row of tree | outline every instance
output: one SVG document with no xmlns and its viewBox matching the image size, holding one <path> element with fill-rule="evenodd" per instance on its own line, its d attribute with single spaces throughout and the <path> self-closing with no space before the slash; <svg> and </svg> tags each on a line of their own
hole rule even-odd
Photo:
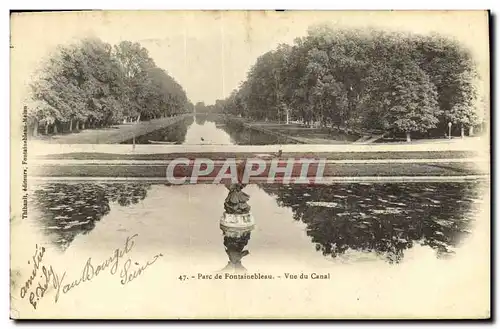
<svg viewBox="0 0 500 329">
<path fill-rule="evenodd" d="M 138 43 L 124 41 L 114 46 L 95 38 L 86 38 L 76 43 L 58 47 L 43 65 L 37 77 L 31 85 L 31 91 L 28 104 L 28 118 L 32 134 L 37 135 L 39 131 L 46 134 L 90 127 L 103 127 L 118 123 L 145 120 L 175 115 L 187 111 L 190 106 L 183 88 L 165 71 L 155 65 L 147 50 Z"/>
<path fill-rule="evenodd" d="M 224 112 L 256 120 L 286 120 L 290 118 L 309 124 L 315 123 L 342 129 L 377 129 L 407 134 L 408 139 L 412 132 L 443 134 L 449 122 L 461 128 L 473 127 L 480 123 L 480 116 L 477 110 L 477 88 L 478 76 L 471 54 L 456 41 L 439 35 L 426 36 L 369 30 L 337 30 L 325 24 L 309 28 L 307 36 L 296 39 L 293 45 L 282 45 L 260 56 L 249 72 L 245 81 L 223 102 L 219 101 L 213 106 L 216 110 L 221 107 Z"/>
</svg>

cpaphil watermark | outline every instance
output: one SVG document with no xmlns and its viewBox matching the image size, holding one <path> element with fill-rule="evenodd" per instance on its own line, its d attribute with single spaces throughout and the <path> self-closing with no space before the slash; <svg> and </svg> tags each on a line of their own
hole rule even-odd
<svg viewBox="0 0 500 329">
<path fill-rule="evenodd" d="M 230 158 L 221 160 L 214 160 L 206 158 L 189 159 L 187 158 L 178 158 L 170 161 L 166 170 L 166 177 L 168 182 L 172 184 L 195 184 L 201 182 L 210 182 L 215 184 L 236 183 L 248 184 L 249 183 L 272 183 L 295 184 L 314 184 L 322 179 L 325 167 L 326 159 L 306 158 L 270 159 L 255 158 L 243 159 Z"/>
</svg>

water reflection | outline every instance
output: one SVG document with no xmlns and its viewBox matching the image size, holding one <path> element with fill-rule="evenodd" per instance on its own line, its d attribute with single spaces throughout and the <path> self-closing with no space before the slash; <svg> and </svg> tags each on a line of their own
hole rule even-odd
<svg viewBox="0 0 500 329">
<path fill-rule="evenodd" d="M 248 145 L 296 144 L 297 142 L 281 135 L 273 135 L 269 133 L 246 127 L 240 122 L 220 115 L 200 114 L 194 116 L 190 116 L 179 122 L 172 125 L 135 138 L 135 144 L 225 144 Z M 122 142 L 122 144 L 133 144 L 133 139 Z"/>
<path fill-rule="evenodd" d="M 223 234 L 223 242 L 225 249 L 227 255 L 229 260 L 227 264 L 220 272 L 231 272 L 235 273 L 240 272 L 246 272 L 247 270 L 242 264 L 242 258 L 248 255 L 249 251 L 245 249 L 251 237 L 251 229 L 245 230 L 238 230 L 225 228 L 221 227 Z"/>
<path fill-rule="evenodd" d="M 170 144 L 180 144 L 184 143 L 188 129 L 194 122 L 194 118 L 192 116 L 188 116 L 180 121 L 164 128 L 159 129 L 147 134 L 135 137 L 135 144 L 150 144 L 156 142 Z M 133 144 L 134 140 L 130 139 L 121 143 L 122 144 Z"/>
<path fill-rule="evenodd" d="M 116 203 L 122 206 L 129 206 L 145 199 L 150 185 L 146 184 L 100 184 L 84 183 L 82 184 L 47 184 L 39 186 L 34 192 L 30 206 L 39 214 L 37 219 L 41 225 L 42 229 L 57 247 L 64 250 L 70 245 L 77 235 L 86 234 L 93 230 L 97 221 L 110 212 L 110 203 Z"/>
<path fill-rule="evenodd" d="M 255 225 L 254 218 L 250 212 L 251 208 L 248 203 L 250 196 L 243 191 L 245 184 L 227 184 L 228 194 L 224 202 L 224 213 L 220 220 L 220 227 L 224 235 L 224 244 L 226 252 L 229 258 L 228 265 L 221 271 L 230 271 L 237 272 L 246 271 L 241 262 L 242 258 L 250 253 L 248 250 L 244 250 L 250 239 L 250 233 L 253 229 Z"/>
<path fill-rule="evenodd" d="M 416 183 L 392 184 L 340 184 L 327 186 L 275 185 L 260 185 L 260 190 L 255 190 L 252 194 L 260 193 L 276 197 L 276 207 L 253 204 L 253 209 L 270 221 L 279 207 L 291 208 L 294 219 L 305 223 L 305 231 L 318 251 L 324 255 L 336 257 L 351 251 L 372 253 L 381 256 L 389 262 L 396 263 L 403 259 L 405 251 L 417 244 L 428 246 L 436 250 L 438 257 L 452 254 L 464 235 L 469 232 L 474 202 L 479 201 L 479 194 L 482 190 L 478 183 Z M 97 222 L 109 214 L 112 203 L 124 207 L 133 206 L 148 197 L 149 184 L 104 184 L 81 183 L 75 184 L 46 184 L 36 187 L 33 193 L 30 213 L 54 244 L 64 251 L 78 235 L 88 233 L 94 229 Z M 245 249 L 250 239 L 251 227 L 222 228 L 223 242 L 229 261 L 224 270 L 239 271 L 244 269 L 241 259 L 250 253 Z M 225 200 L 222 195 L 202 194 L 204 198 L 199 207 L 209 207 L 218 202 L 222 211 L 235 208 L 234 204 L 243 205 L 249 200 L 244 192 L 240 193 L 242 197 L 237 200 L 229 193 Z M 136 216 L 144 212 L 144 217 L 136 220 L 147 222 L 148 216 L 163 218 L 168 210 L 155 202 L 146 209 L 135 208 Z M 179 188 L 158 185 L 155 190 L 155 197 L 166 196 L 203 189 L 203 186 L 190 186 L 182 192 Z M 163 221 L 156 229 L 170 231 L 178 227 L 175 221 Z M 178 207 L 176 220 L 182 221 L 184 213 L 189 215 L 190 209 Z M 177 228 L 176 235 L 187 236 L 193 232 Z M 285 231 L 298 229 L 291 223 L 279 228 Z M 194 221 L 202 222 L 207 218 L 195 217 Z M 220 224 L 214 220 L 214 227 Z M 265 232 L 272 236 L 275 232 Z"/>
<path fill-rule="evenodd" d="M 208 118 L 208 116 L 206 115 L 202 115 L 199 114 L 195 115 L 195 123 L 198 125 L 204 125 L 206 122 Z"/>
<path fill-rule="evenodd" d="M 210 121 L 204 121 L 201 125 L 198 121 L 198 115 L 196 118 L 196 122 L 191 125 L 186 133 L 186 137 L 184 141 L 184 144 L 224 144 L 228 145 L 232 144 L 230 136 L 227 133 L 220 129 L 217 129 L 215 123 Z"/>
<path fill-rule="evenodd" d="M 240 122 L 228 119 L 220 119 L 216 121 L 218 123 L 218 127 L 224 131 L 230 136 L 233 143 L 237 145 L 263 145 L 286 144 L 298 144 L 295 140 L 290 139 L 280 135 L 274 135 L 246 127 Z"/>
<path fill-rule="evenodd" d="M 382 256 L 391 263 L 401 262 L 405 250 L 410 248 L 416 243 L 429 246 L 437 251 L 438 257 L 453 253 L 453 247 L 457 246 L 463 234 L 467 234 L 470 222 L 472 206 L 480 191 L 476 183 L 435 183 L 431 184 L 415 183 L 403 184 L 354 184 L 323 186 L 273 185 L 262 185 L 261 188 L 268 193 L 276 196 L 277 204 L 282 207 L 291 207 L 294 219 L 304 222 L 307 226 L 307 234 L 315 245 L 316 249 L 326 255 L 337 256 L 349 250 L 371 252 Z"/>
</svg>

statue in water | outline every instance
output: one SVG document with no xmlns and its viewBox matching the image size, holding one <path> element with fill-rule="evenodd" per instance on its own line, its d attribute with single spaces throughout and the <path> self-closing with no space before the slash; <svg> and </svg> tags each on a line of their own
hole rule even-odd
<svg viewBox="0 0 500 329">
<path fill-rule="evenodd" d="M 224 241 L 225 251 L 228 256 L 229 260 L 226 266 L 221 272 L 246 272 L 246 268 L 242 264 L 242 258 L 248 255 L 249 251 L 244 249 L 246 246 L 250 238 L 250 231 L 246 232 L 242 232 L 238 234 L 231 234 L 231 232 L 225 232 Z"/>
<path fill-rule="evenodd" d="M 227 214 L 246 214 L 250 212 L 250 207 L 247 202 L 249 201 L 249 195 L 241 190 L 246 186 L 243 184 L 239 183 L 237 184 L 226 185 L 229 191 L 224 203 L 224 209 Z"/>
<path fill-rule="evenodd" d="M 241 262 L 243 257 L 250 253 L 245 248 L 250 238 L 250 233 L 254 227 L 254 220 L 250 212 L 250 206 L 248 205 L 249 195 L 242 191 L 246 184 L 241 184 L 245 163 L 243 162 L 238 165 L 238 179 L 239 183 L 226 184 L 225 186 L 229 191 L 224 203 L 224 213 L 221 219 L 220 226 L 223 232 L 225 250 L 229 260 L 226 266 L 222 271 L 235 271 L 233 272 L 247 271 Z"/>
</svg>

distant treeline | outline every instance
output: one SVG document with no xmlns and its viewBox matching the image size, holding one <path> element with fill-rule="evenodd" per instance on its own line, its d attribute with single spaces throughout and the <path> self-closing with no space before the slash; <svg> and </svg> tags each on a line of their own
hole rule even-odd
<svg viewBox="0 0 500 329">
<path fill-rule="evenodd" d="M 95 38 L 87 38 L 73 44 L 58 47 L 43 65 L 37 77 L 31 85 L 30 99 L 27 103 L 31 135 L 36 135 L 40 132 L 46 134 L 92 127 L 103 127 L 118 123 L 152 119 L 179 114 L 192 108 L 187 99 L 185 91 L 167 72 L 157 66 L 149 56 L 147 50 L 138 43 L 124 41 L 114 46 Z"/>
<path fill-rule="evenodd" d="M 443 135 L 450 121 L 458 131 L 481 124 L 481 116 L 486 109 L 485 99 L 477 99 L 477 87 L 478 75 L 470 53 L 454 40 L 436 35 L 425 36 L 370 30 L 338 30 L 323 24 L 309 29 L 307 36 L 296 39 L 293 45 L 280 45 L 275 49 L 260 56 L 249 72 L 245 81 L 225 100 L 218 100 L 210 109 L 214 112 L 224 112 L 256 120 L 286 120 L 287 114 L 291 119 L 302 121 L 306 124 L 316 123 L 341 129 L 380 129 L 388 132 L 405 133 L 409 139 L 410 133 L 429 133 Z"/>
</svg>

